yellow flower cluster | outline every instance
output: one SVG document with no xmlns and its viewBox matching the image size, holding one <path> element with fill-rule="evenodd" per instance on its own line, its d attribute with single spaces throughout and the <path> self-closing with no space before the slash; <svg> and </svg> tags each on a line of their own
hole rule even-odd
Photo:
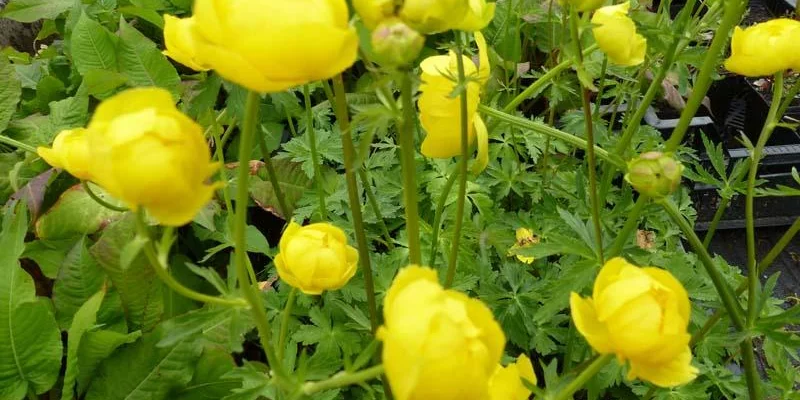
<svg viewBox="0 0 800 400">
<path fill-rule="evenodd" d="M 757 24 L 748 28 L 743 29 L 739 27 L 735 28 L 731 44 L 731 55 L 725 62 L 725 68 L 738 74 L 752 77 L 770 75 L 787 70 L 800 71 L 800 21 L 786 18 L 781 18 Z"/>
<path fill-rule="evenodd" d="M 354 28 L 349 26 L 348 9 L 345 0 L 300 0 L 284 1 L 262 0 L 195 0 L 193 17 L 184 20 L 166 15 L 164 33 L 168 56 L 189 67 L 198 70 L 213 69 L 223 77 L 254 91 L 265 92 L 277 92 L 316 80 L 327 79 L 343 71 L 354 63 L 357 55 L 358 39 Z"/>
<path fill-rule="evenodd" d="M 572 317 L 576 327 L 594 349 L 601 354 L 615 354 L 620 362 L 629 361 L 628 379 L 641 378 L 663 388 L 687 383 L 695 378 L 699 370 L 691 365 L 692 355 L 689 346 L 690 336 L 687 332 L 690 315 L 690 304 L 686 290 L 668 271 L 652 267 L 638 268 L 622 258 L 613 258 L 604 265 L 594 283 L 593 298 L 583 298 L 575 293 L 571 294 L 570 302 Z"/>
<path fill-rule="evenodd" d="M 417 31 L 424 34 L 431 34 L 450 30 L 477 31 L 484 28 L 493 18 L 495 10 L 495 3 L 489 3 L 485 0 L 440 0 L 436 1 L 424 0 L 406 0 L 397 8 L 394 0 L 354 0 L 353 4 L 367 27 L 373 29 L 384 20 L 397 16 L 405 23 Z"/>
<path fill-rule="evenodd" d="M 134 211 L 143 206 L 152 217 L 164 225 L 179 226 L 190 222 L 201 208 L 211 199 L 218 184 L 207 184 L 208 179 L 220 166 L 210 162 L 210 152 L 205 142 L 201 127 L 177 109 L 169 92 L 159 88 L 139 88 L 125 91 L 108 99 L 99 105 L 87 128 L 64 131 L 57 136 L 51 148 L 38 147 L 37 153 L 52 166 L 63 169 L 78 178 L 95 182 Z"/>
</svg>

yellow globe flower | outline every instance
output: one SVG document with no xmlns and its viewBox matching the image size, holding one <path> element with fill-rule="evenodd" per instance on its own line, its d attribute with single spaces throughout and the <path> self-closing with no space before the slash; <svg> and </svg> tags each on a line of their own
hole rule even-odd
<svg viewBox="0 0 800 400">
<path fill-rule="evenodd" d="M 347 244 L 347 238 L 342 230 L 328 223 L 317 223 L 302 227 L 292 220 L 281 238 L 279 244 L 280 251 L 275 260 L 275 264 L 280 277 L 283 281 L 307 294 L 317 295 L 326 290 L 334 290 L 343 287 L 354 275 L 357 269 L 358 255 L 357 250 Z"/>
<path fill-rule="evenodd" d="M 412 265 L 400 271 L 387 292 L 384 304 L 384 325 L 378 331 L 377 336 L 383 343 L 383 362 L 390 386 L 397 400 L 435 399 L 440 400 L 489 400 L 489 380 L 501 358 L 505 342 L 505 336 L 486 305 L 459 292 L 443 289 L 439 283 L 436 272 L 429 268 Z"/>
<path fill-rule="evenodd" d="M 570 299 L 572 317 L 578 330 L 598 353 L 605 354 L 614 353 L 620 362 L 629 361 L 628 379 L 640 378 L 662 387 L 670 387 L 688 383 L 696 377 L 698 370 L 691 365 L 692 355 L 688 344 L 690 339 L 687 329 L 690 317 L 690 304 L 686 290 L 668 271 L 652 267 L 639 268 L 629 263 L 624 259 L 617 257 L 606 262 L 595 281 L 592 298 L 583 298 L 573 292 Z"/>
<path fill-rule="evenodd" d="M 196 18 L 188 18 L 180 19 L 170 15 L 165 15 L 164 37 L 167 50 L 163 51 L 165 55 L 190 68 L 199 71 L 205 71 L 211 68 L 201 60 L 201 56 L 197 51 L 195 36 L 193 32 L 196 22 Z"/>
<path fill-rule="evenodd" d="M 180 226 L 190 222 L 201 208 L 210 201 L 217 184 L 206 184 L 209 178 L 220 165 L 210 163 L 210 153 L 199 125 L 178 111 L 169 92 L 159 88 L 138 88 L 128 90 L 110 98 L 99 105 L 89 125 L 87 137 L 92 164 L 91 178 L 113 196 L 121 200 L 133 211 L 143 206 L 153 218 L 165 225 Z"/>
<path fill-rule="evenodd" d="M 180 62 L 192 61 L 195 65 L 213 69 L 223 77 L 254 91 L 267 92 L 277 92 L 312 81 L 330 78 L 351 66 L 356 61 L 358 40 L 354 27 L 349 26 L 348 9 L 345 0 L 299 0 L 285 1 L 263 0 L 195 0 L 193 23 L 183 23 L 188 26 L 180 40 L 167 42 L 167 53 Z M 185 55 L 193 47 L 193 54 Z"/>
<path fill-rule="evenodd" d="M 52 148 L 38 147 L 37 152 L 48 164 L 54 167 L 63 169 L 75 177 L 83 180 L 87 180 L 91 179 L 90 170 L 90 160 L 88 142 L 86 136 L 86 130 L 82 128 L 66 130 L 59 133 L 54 140 Z"/>
<path fill-rule="evenodd" d="M 530 230 L 526 228 L 518 228 L 515 233 L 516 238 L 516 242 L 509 250 L 509 256 L 514 255 L 512 251 L 522 248 L 530 247 L 540 242 L 540 238 L 537 236 Z M 531 264 L 535 261 L 534 257 L 516 254 L 516 258 L 522 262 L 527 264 Z"/>
<path fill-rule="evenodd" d="M 629 1 L 618 5 L 599 8 L 592 16 L 593 34 L 600 48 L 612 63 L 622 66 L 632 66 L 640 64 L 644 61 L 647 46 L 645 38 L 637 33 L 635 24 L 627 15 L 630 5 Z"/>
<path fill-rule="evenodd" d="M 735 28 L 731 44 L 731 55 L 725 62 L 725 68 L 740 75 L 751 76 L 763 76 L 790 69 L 800 71 L 800 21 L 785 18 L 760 23 L 745 29 Z"/>
<path fill-rule="evenodd" d="M 421 95 L 418 102 L 421 124 L 427 133 L 420 150 L 425 156 L 433 158 L 450 158 L 461 154 L 461 118 L 460 97 L 451 97 L 457 83 L 453 80 L 458 75 L 456 54 L 452 52 L 447 56 L 434 56 L 426 58 L 421 64 Z M 469 145 L 473 145 L 478 138 L 478 160 L 475 171 L 483 170 L 488 162 L 488 130 L 477 111 L 480 100 L 481 85 L 489 78 L 489 68 L 486 41 L 480 32 L 476 32 L 475 37 L 479 50 L 480 66 L 476 66 L 469 57 L 463 56 L 465 76 L 469 78 L 466 88 L 468 108 L 467 117 Z"/>
<path fill-rule="evenodd" d="M 353 0 L 353 6 L 366 26 L 371 30 L 378 26 L 381 22 L 394 16 L 395 7 L 394 0 Z"/>
<path fill-rule="evenodd" d="M 477 31 L 483 29 L 490 22 L 494 15 L 495 9 L 495 3 L 488 3 L 484 0 L 405 0 L 399 14 L 402 19 L 413 28 L 425 34 L 430 34 L 455 29 L 469 31 Z"/>
<path fill-rule="evenodd" d="M 537 379 L 530 360 L 526 355 L 522 354 L 518 358 L 516 362 L 504 367 L 498 365 L 489 382 L 490 400 L 527 400 L 531 393 L 522 380 L 528 381 L 531 385 L 536 385 Z"/>
</svg>

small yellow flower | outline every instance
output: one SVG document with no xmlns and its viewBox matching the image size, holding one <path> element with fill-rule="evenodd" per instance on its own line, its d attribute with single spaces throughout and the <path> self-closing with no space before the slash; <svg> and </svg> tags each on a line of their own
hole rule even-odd
<svg viewBox="0 0 800 400">
<path fill-rule="evenodd" d="M 52 148 L 38 147 L 37 152 L 47 163 L 54 167 L 63 169 L 75 177 L 83 180 L 87 180 L 91 179 L 90 170 L 90 158 L 86 130 L 82 128 L 66 130 L 59 133 L 54 140 Z"/>
<path fill-rule="evenodd" d="M 731 44 L 731 55 L 725 62 L 725 68 L 740 75 L 751 76 L 763 76 L 790 69 L 797 71 L 800 70 L 800 21 L 786 18 L 781 18 L 754 25 L 745 29 L 735 28 Z"/>
<path fill-rule="evenodd" d="M 182 64 L 192 69 L 199 71 L 205 71 L 210 69 L 208 65 L 201 61 L 201 56 L 198 54 L 195 36 L 193 32 L 196 22 L 195 18 L 186 18 L 182 19 L 169 15 L 164 15 L 164 22 L 165 20 L 164 33 L 165 45 L 167 49 L 164 54 Z"/>
<path fill-rule="evenodd" d="M 280 277 L 283 281 L 307 294 L 317 295 L 326 290 L 334 290 L 343 287 L 354 275 L 357 269 L 358 255 L 357 250 L 347 244 L 347 238 L 342 230 L 329 223 L 317 223 L 302 227 L 292 220 L 281 238 L 279 244 L 280 251 L 275 260 L 275 264 Z"/>
<path fill-rule="evenodd" d="M 178 111 L 169 92 L 159 88 L 139 88 L 128 90 L 110 98 L 99 105 L 88 127 L 87 136 L 92 165 L 91 178 L 113 196 L 121 200 L 133 211 L 143 206 L 153 218 L 165 225 L 180 226 L 190 222 L 201 208 L 210 201 L 217 185 L 205 183 L 220 165 L 210 163 L 210 153 L 199 125 Z"/>
<path fill-rule="evenodd" d="M 629 361 L 628 379 L 640 378 L 662 387 L 678 386 L 689 382 L 696 377 L 698 370 L 691 365 L 692 355 L 688 344 L 690 339 L 687 329 L 690 317 L 690 304 L 686 290 L 668 271 L 652 267 L 639 268 L 629 263 L 624 259 L 617 257 L 606 262 L 595 281 L 592 298 L 584 298 L 573 292 L 570 299 L 572 317 L 578 330 L 598 353 L 605 354 L 614 353 L 620 362 Z"/>
<path fill-rule="evenodd" d="M 456 54 L 452 52 L 447 56 L 434 56 L 426 58 L 421 64 L 421 95 L 418 102 L 421 123 L 427 134 L 422 144 L 421 151 L 425 156 L 433 158 L 450 158 L 461 154 L 461 119 L 460 97 L 450 97 L 457 85 L 452 79 L 458 75 Z M 468 108 L 467 122 L 468 128 L 468 138 L 470 145 L 475 142 L 477 136 L 478 156 L 474 172 L 482 171 L 488 163 L 488 131 L 477 110 L 480 100 L 481 87 L 488 79 L 490 75 L 486 42 L 481 32 L 475 32 L 475 38 L 478 45 L 480 66 L 476 66 L 469 57 L 463 56 L 464 62 L 465 76 L 469 78 L 466 88 Z"/>
<path fill-rule="evenodd" d="M 605 2 L 605 0 L 559 0 L 560 4 L 565 5 L 570 5 L 576 9 L 574 10 L 581 12 L 585 12 L 592 11 L 602 6 Z"/>
<path fill-rule="evenodd" d="M 377 336 L 383 343 L 383 362 L 390 385 L 397 400 L 435 399 L 440 400 L 488 400 L 489 380 L 500 360 L 505 343 L 505 336 L 486 305 L 459 292 L 443 289 L 438 280 L 436 272 L 429 268 L 412 265 L 400 271 L 386 295 L 384 309 L 385 324 L 379 329 Z"/>
<path fill-rule="evenodd" d="M 509 250 L 509 256 L 514 255 L 513 250 L 530 247 L 540 242 L 540 238 L 537 236 L 530 230 L 526 228 L 518 228 L 515 234 L 516 238 L 516 242 Z M 517 253 L 516 258 L 522 262 L 528 264 L 535 262 L 535 258 L 530 256 L 518 255 Z"/>
<path fill-rule="evenodd" d="M 351 66 L 356 61 L 358 38 L 354 28 L 349 25 L 348 9 L 345 0 L 299 0 L 285 1 L 263 0 L 195 0 L 193 23 L 184 23 L 188 27 L 179 41 L 167 41 L 167 55 L 176 56 L 176 60 L 214 69 L 221 76 L 254 91 L 265 92 L 277 92 L 312 81 L 330 78 Z M 185 54 L 191 46 L 194 54 Z"/>
<path fill-rule="evenodd" d="M 618 5 L 602 7 L 596 10 L 592 17 L 592 22 L 595 26 L 592 30 L 596 41 L 601 49 L 612 63 L 622 66 L 632 66 L 640 64 L 644 61 L 647 46 L 645 38 L 637 33 L 635 24 L 627 15 L 630 5 L 629 1 Z"/>
<path fill-rule="evenodd" d="M 516 362 L 504 367 L 498 365 L 489 382 L 490 400 L 527 400 L 531 393 L 522 380 L 528 381 L 531 385 L 536 385 L 537 379 L 530 360 L 526 355 L 522 354 L 518 358 Z"/>
<path fill-rule="evenodd" d="M 495 9 L 495 3 L 488 3 L 484 0 L 405 0 L 399 14 L 404 21 L 415 29 L 425 34 L 430 34 L 455 29 L 469 31 L 477 31 L 483 29 L 490 22 L 494 15 Z"/>
</svg>

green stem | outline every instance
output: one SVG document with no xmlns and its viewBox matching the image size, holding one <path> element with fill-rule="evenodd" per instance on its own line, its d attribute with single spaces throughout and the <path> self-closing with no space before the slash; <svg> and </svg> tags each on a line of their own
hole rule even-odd
<svg viewBox="0 0 800 400">
<path fill-rule="evenodd" d="M 224 144 L 221 139 L 220 135 L 216 129 L 212 129 L 211 134 L 214 141 L 215 155 L 217 162 L 221 165 L 218 171 L 221 182 L 228 182 L 229 179 L 227 175 L 223 148 Z M 230 194 L 227 186 L 220 188 L 223 195 L 223 200 L 228 211 L 233 210 Z M 229 129 L 237 124 L 233 121 L 229 124 Z"/>
<path fill-rule="evenodd" d="M 239 164 L 237 172 L 237 185 L 235 199 L 235 211 L 233 225 L 233 239 L 235 247 L 234 262 L 241 291 L 250 307 L 257 329 L 261 345 L 266 355 L 269 366 L 275 371 L 277 378 L 284 378 L 282 365 L 274 353 L 270 338 L 271 334 L 268 318 L 256 282 L 250 282 L 250 276 L 254 275 L 247 254 L 246 232 L 249 195 L 248 191 L 249 165 L 248 161 L 254 144 L 261 98 L 257 92 L 249 91 L 246 102 L 244 120 L 241 126 L 241 133 L 238 156 Z"/>
<path fill-rule="evenodd" d="M 369 252 L 357 184 L 354 168 L 355 160 L 355 151 L 352 138 L 345 89 L 341 75 L 337 75 L 333 80 L 335 103 L 334 111 L 341 131 L 346 180 L 350 206 L 359 255 L 359 259 L 363 272 L 371 325 L 373 332 L 377 330 L 378 324 L 378 319 L 372 270 L 369 256 Z"/>
<path fill-rule="evenodd" d="M 593 115 L 598 118 L 600 114 L 600 108 L 602 101 L 602 97 L 604 93 L 605 87 L 605 80 L 607 71 L 608 63 L 608 58 L 604 54 L 599 78 L 598 89 Z"/>
<path fill-rule="evenodd" d="M 432 229 L 431 250 L 429 258 L 428 266 L 434 268 L 439 248 L 438 241 L 441 228 L 441 221 L 446 201 L 453 186 L 456 180 L 459 176 L 459 174 L 454 172 L 448 178 L 438 199 L 433 222 Z"/>
<path fill-rule="evenodd" d="M 383 365 L 378 365 L 356 372 L 351 372 L 343 371 L 326 380 L 315 382 L 308 382 L 303 385 L 302 392 L 307 396 L 324 391 L 361 383 L 377 378 L 383 373 L 384 369 Z"/>
<path fill-rule="evenodd" d="M 714 263 L 710 255 L 703 245 L 699 238 L 690 225 L 677 208 L 669 199 L 663 199 L 660 203 L 674 221 L 679 227 L 700 259 L 715 287 L 737 330 L 744 331 L 746 327 L 742 309 L 733 293 L 733 291 L 728 285 Z"/>
<path fill-rule="evenodd" d="M 369 181 L 366 170 L 363 168 L 359 168 L 358 171 L 362 186 L 364 190 L 371 208 L 372 208 L 382 232 L 386 246 L 392 251 L 395 247 L 392 238 L 380 209 L 377 199 L 375 196 Z"/>
<path fill-rule="evenodd" d="M 321 173 L 321 164 L 316 145 L 316 136 L 313 124 L 313 116 L 309 89 L 309 85 L 305 84 L 303 89 L 306 117 L 306 127 L 309 141 L 309 145 L 313 167 L 316 190 L 318 196 L 320 221 L 327 221 L 327 210 L 325 200 L 325 195 L 324 186 Z"/>
<path fill-rule="evenodd" d="M 615 257 L 621 254 L 627 241 L 638 226 L 639 222 L 639 216 L 647 204 L 649 199 L 646 196 L 640 195 L 629 214 L 621 231 L 620 230 L 608 253 L 608 257 L 611 258 Z"/>
<path fill-rule="evenodd" d="M 503 122 L 536 132 L 542 134 L 564 141 L 580 149 L 586 150 L 588 147 L 588 142 L 583 139 L 552 127 L 546 124 L 511 115 L 484 105 L 479 105 L 478 110 L 487 115 L 495 118 Z M 594 150 L 596 156 L 612 164 L 621 169 L 625 169 L 626 165 L 622 159 L 595 145 Z"/>
<path fill-rule="evenodd" d="M 130 210 L 125 207 L 116 206 L 109 203 L 104 200 L 97 195 L 91 188 L 88 181 L 82 181 L 81 184 L 84 190 L 89 196 L 92 199 L 97 203 L 104 207 L 113 211 L 122 212 L 126 212 Z"/>
<path fill-rule="evenodd" d="M 606 354 L 596 358 L 596 359 L 590 364 L 573 380 L 564 388 L 561 390 L 553 397 L 549 400 L 564 400 L 571 399 L 573 394 L 584 387 L 587 382 L 594 376 L 614 358 L 613 354 Z"/>
<path fill-rule="evenodd" d="M 0 134 L 0 143 L 7 144 L 32 153 L 37 154 L 37 151 L 35 147 L 29 145 L 11 138 Z"/>
<path fill-rule="evenodd" d="M 509 113 L 515 110 L 517 106 L 534 94 L 540 91 L 548 84 L 552 83 L 553 78 L 573 65 L 574 61 L 572 58 L 561 62 L 549 70 L 503 107 L 502 111 L 508 113 Z M 583 56 L 587 56 L 597 49 L 598 49 L 598 45 L 595 44 L 588 47 L 581 53 Z"/>
<path fill-rule="evenodd" d="M 587 141 L 587 165 L 589 185 L 589 194 L 590 200 L 592 221 L 594 230 L 596 245 L 596 253 L 601 265 L 604 261 L 602 230 L 600 214 L 600 207 L 597 189 L 597 166 L 595 154 L 593 120 L 590 99 L 590 92 L 582 80 L 579 80 L 582 92 L 582 105 L 584 114 L 585 130 Z M 570 11 L 571 15 L 570 22 L 572 37 L 576 47 L 576 53 L 578 57 L 579 68 L 583 68 L 583 58 L 581 48 L 579 28 L 578 25 L 579 21 L 577 13 L 573 6 Z"/>
<path fill-rule="evenodd" d="M 289 321 L 290 323 L 292 309 L 294 305 L 297 294 L 297 289 L 292 286 L 283 311 L 279 333 L 279 338 L 276 348 L 277 356 L 279 361 L 283 360 L 284 350 L 287 336 Z"/>
<path fill-rule="evenodd" d="M 289 213 L 289 209 L 286 202 L 284 195 L 279 183 L 277 174 L 272 161 L 271 156 L 267 147 L 264 135 L 259 135 L 258 143 L 267 172 L 268 178 L 272 187 L 279 204 L 280 212 L 286 221 L 292 217 Z"/>
<path fill-rule="evenodd" d="M 465 208 L 468 167 L 469 149 L 468 103 L 466 88 L 460 94 L 460 155 L 458 175 L 459 175 L 459 185 L 452 243 L 449 256 L 448 265 L 445 282 L 445 287 L 450 287 L 454 280 L 457 263 L 462 225 Z M 456 31 L 457 41 L 456 50 L 455 50 L 457 61 L 458 83 L 458 87 L 464 87 L 466 81 L 463 57 L 461 34 Z"/>
<path fill-rule="evenodd" d="M 421 249 L 419 233 L 419 221 L 417 193 L 418 189 L 415 179 L 416 172 L 415 161 L 414 131 L 416 116 L 413 100 L 411 71 L 402 74 L 401 92 L 403 115 L 403 122 L 401 126 L 399 137 L 403 180 L 403 187 L 407 235 L 408 239 L 409 259 L 411 264 L 421 264 Z"/>
<path fill-rule="evenodd" d="M 746 188 L 745 215 L 747 252 L 748 286 L 748 305 L 747 322 L 749 329 L 754 326 L 758 315 L 757 296 L 760 284 L 756 261 L 754 213 L 754 199 L 755 185 L 759 163 L 762 157 L 763 150 L 773 131 L 778 118 L 777 113 L 783 97 L 783 70 L 774 75 L 772 103 L 765 122 L 756 145 L 752 152 Z"/>
<path fill-rule="evenodd" d="M 704 248 L 708 249 L 709 245 L 724 214 L 730 202 L 730 198 L 722 197 L 719 204 L 717 209 L 713 217 L 705 236 L 703 240 L 703 244 Z"/>
<path fill-rule="evenodd" d="M 147 240 L 143 247 L 143 251 L 154 271 L 162 282 L 173 291 L 183 296 L 200 302 L 230 307 L 247 307 L 250 305 L 243 300 L 238 298 L 232 299 L 212 296 L 195 291 L 183 285 L 179 282 L 169 273 L 167 264 L 162 262 L 159 258 L 153 244 L 148 227 L 145 221 L 144 211 L 140 210 L 136 215 L 137 230 L 139 235 Z"/>
<path fill-rule="evenodd" d="M 751 337 L 747 335 L 740 345 L 740 349 L 744 366 L 745 377 L 747 382 L 749 397 L 750 400 L 760 400 L 763 394 L 760 387 L 761 382 L 761 378 L 758 372 L 755 360 L 755 352 Z"/>
</svg>

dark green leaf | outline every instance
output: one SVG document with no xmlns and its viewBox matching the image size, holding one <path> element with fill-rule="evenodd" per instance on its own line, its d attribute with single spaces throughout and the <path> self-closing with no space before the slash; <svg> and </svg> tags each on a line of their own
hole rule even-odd
<svg viewBox="0 0 800 400">
<path fill-rule="evenodd" d="M 82 13 L 73 29 L 70 43 L 71 47 L 71 55 L 76 68 L 82 75 L 86 73 L 90 70 L 102 70 L 117 71 L 117 46 L 118 38 L 97 22 L 88 17 L 85 13 Z"/>
<path fill-rule="evenodd" d="M 129 79 L 128 83 L 132 86 L 155 86 L 164 88 L 173 93 L 173 97 L 177 99 L 179 94 L 180 78 L 176 70 L 154 43 L 126 22 L 120 21 L 120 44 L 118 50 L 118 56 L 120 72 L 126 74 Z"/>
</svg>

